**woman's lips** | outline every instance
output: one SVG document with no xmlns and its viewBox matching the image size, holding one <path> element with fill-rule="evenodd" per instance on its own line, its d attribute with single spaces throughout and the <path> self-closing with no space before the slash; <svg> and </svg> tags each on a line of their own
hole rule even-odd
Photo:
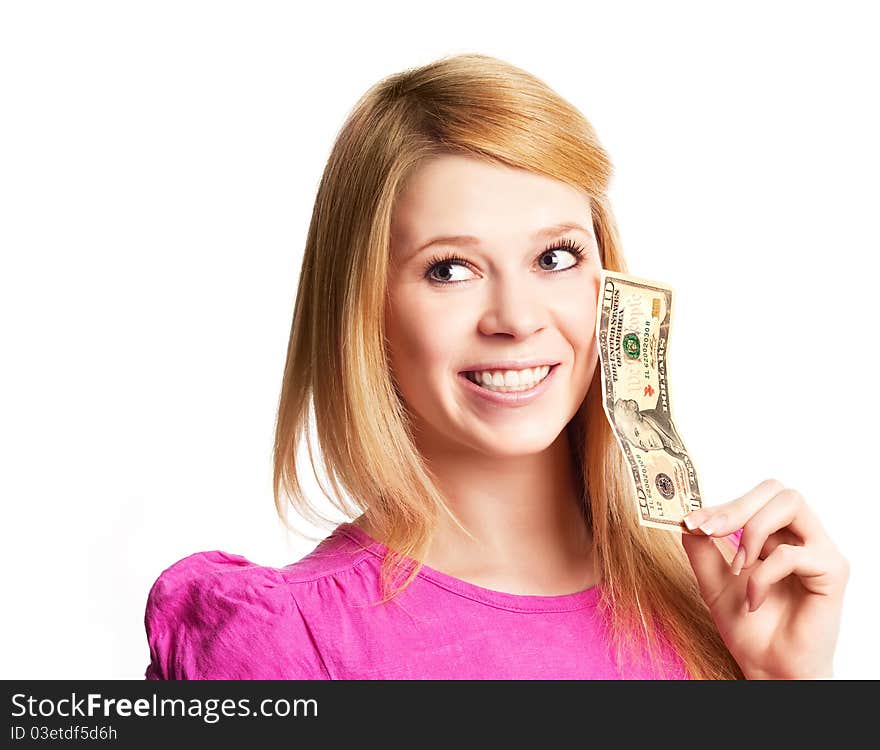
<svg viewBox="0 0 880 750">
<path fill-rule="evenodd" d="M 458 377 L 461 379 L 466 390 L 472 394 L 492 404 L 507 406 L 523 406 L 532 402 L 549 389 L 555 379 L 556 372 L 560 364 L 554 364 L 550 369 L 547 376 L 535 386 L 527 390 L 515 392 L 501 392 L 485 389 L 469 379 L 466 373 L 459 373 Z"/>
</svg>

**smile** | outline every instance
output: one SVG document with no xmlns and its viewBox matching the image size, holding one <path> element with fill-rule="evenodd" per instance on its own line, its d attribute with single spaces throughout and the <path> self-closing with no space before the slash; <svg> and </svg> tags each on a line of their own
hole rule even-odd
<svg viewBox="0 0 880 750">
<path fill-rule="evenodd" d="M 537 382 L 530 385 L 518 386 L 484 386 L 475 382 L 473 373 L 459 373 L 458 377 L 460 378 L 467 392 L 484 401 L 492 404 L 510 406 L 523 406 L 532 402 L 549 389 L 555 380 L 555 374 L 560 365 L 556 364 L 549 367 L 549 372 Z"/>
<path fill-rule="evenodd" d="M 473 382 L 486 389 L 498 392 L 516 392 L 528 390 L 543 380 L 548 374 L 552 365 L 516 371 L 509 371 L 510 379 L 506 378 L 504 372 L 498 371 L 475 371 L 467 372 L 466 376 Z"/>
</svg>

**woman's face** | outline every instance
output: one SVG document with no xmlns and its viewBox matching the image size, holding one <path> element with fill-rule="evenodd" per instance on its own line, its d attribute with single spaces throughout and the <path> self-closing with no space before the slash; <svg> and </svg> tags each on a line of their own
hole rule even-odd
<svg viewBox="0 0 880 750">
<path fill-rule="evenodd" d="M 513 456 L 539 452 L 551 445 L 578 409 L 590 385 L 597 362 L 595 319 L 601 263 L 593 230 L 587 195 L 561 182 L 526 171 L 456 155 L 442 155 L 422 164 L 398 199 L 393 214 L 386 329 L 393 374 L 419 434 L 438 448 L 481 452 L 493 456 Z M 558 363 L 543 392 L 523 406 L 498 405 L 480 396 L 461 372 L 482 365 L 509 359 Z M 469 234 L 473 241 L 443 241 L 424 246 L 435 237 Z M 584 249 L 580 258 L 565 248 L 547 251 L 547 247 L 567 242 Z M 582 228 L 554 230 L 539 236 L 538 232 L 562 223 L 577 224 Z M 447 260 L 427 267 L 431 258 L 455 255 L 465 262 Z"/>
</svg>

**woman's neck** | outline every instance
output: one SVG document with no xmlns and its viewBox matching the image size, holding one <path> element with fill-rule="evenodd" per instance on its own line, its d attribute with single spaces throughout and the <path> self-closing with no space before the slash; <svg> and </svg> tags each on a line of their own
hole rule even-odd
<svg viewBox="0 0 880 750">
<path fill-rule="evenodd" d="M 467 538 L 446 514 L 441 513 L 429 548 L 422 563 L 451 576 L 491 589 L 525 595 L 561 595 L 586 589 L 598 582 L 592 535 L 580 506 L 581 491 L 572 461 L 566 430 L 543 453 L 503 459 L 473 453 L 429 451 L 429 465 L 450 508 L 476 539 Z M 381 541 L 361 520 L 357 523 L 367 533 Z"/>
</svg>

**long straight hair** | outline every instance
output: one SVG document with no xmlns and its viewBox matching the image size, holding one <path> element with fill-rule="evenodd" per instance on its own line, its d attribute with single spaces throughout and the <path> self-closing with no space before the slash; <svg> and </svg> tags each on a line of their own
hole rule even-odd
<svg viewBox="0 0 880 750">
<path fill-rule="evenodd" d="M 586 193 L 603 268 L 627 273 L 616 224 L 606 192 L 614 169 L 587 118 L 538 78 L 504 61 L 482 54 L 459 54 L 389 76 L 371 87 L 357 102 L 337 136 L 318 188 L 302 261 L 275 428 L 273 492 L 279 517 L 290 529 L 288 504 L 304 519 L 320 525 L 333 524 L 303 492 L 296 458 L 304 437 L 311 467 L 324 496 L 349 519 L 362 515 L 388 549 L 381 568 L 382 602 L 395 598 L 418 574 L 440 512 L 446 514 L 468 534 L 447 503 L 415 444 L 410 423 L 391 370 L 384 328 L 391 220 L 396 198 L 421 162 L 443 153 L 464 155 L 554 178 Z M 599 609 L 607 622 L 612 651 L 624 671 L 630 657 L 645 648 L 653 664 L 659 665 L 661 640 L 676 650 L 693 679 L 741 679 L 743 674 L 725 646 L 711 618 L 677 535 L 639 526 L 631 475 L 601 405 L 600 371 L 597 367 L 586 396 L 568 426 L 573 461 L 582 487 L 582 516 L 591 529 L 601 579 Z M 329 491 L 320 480 L 313 451 L 312 422 L 317 433 L 322 469 L 332 486 Z"/>
</svg>

